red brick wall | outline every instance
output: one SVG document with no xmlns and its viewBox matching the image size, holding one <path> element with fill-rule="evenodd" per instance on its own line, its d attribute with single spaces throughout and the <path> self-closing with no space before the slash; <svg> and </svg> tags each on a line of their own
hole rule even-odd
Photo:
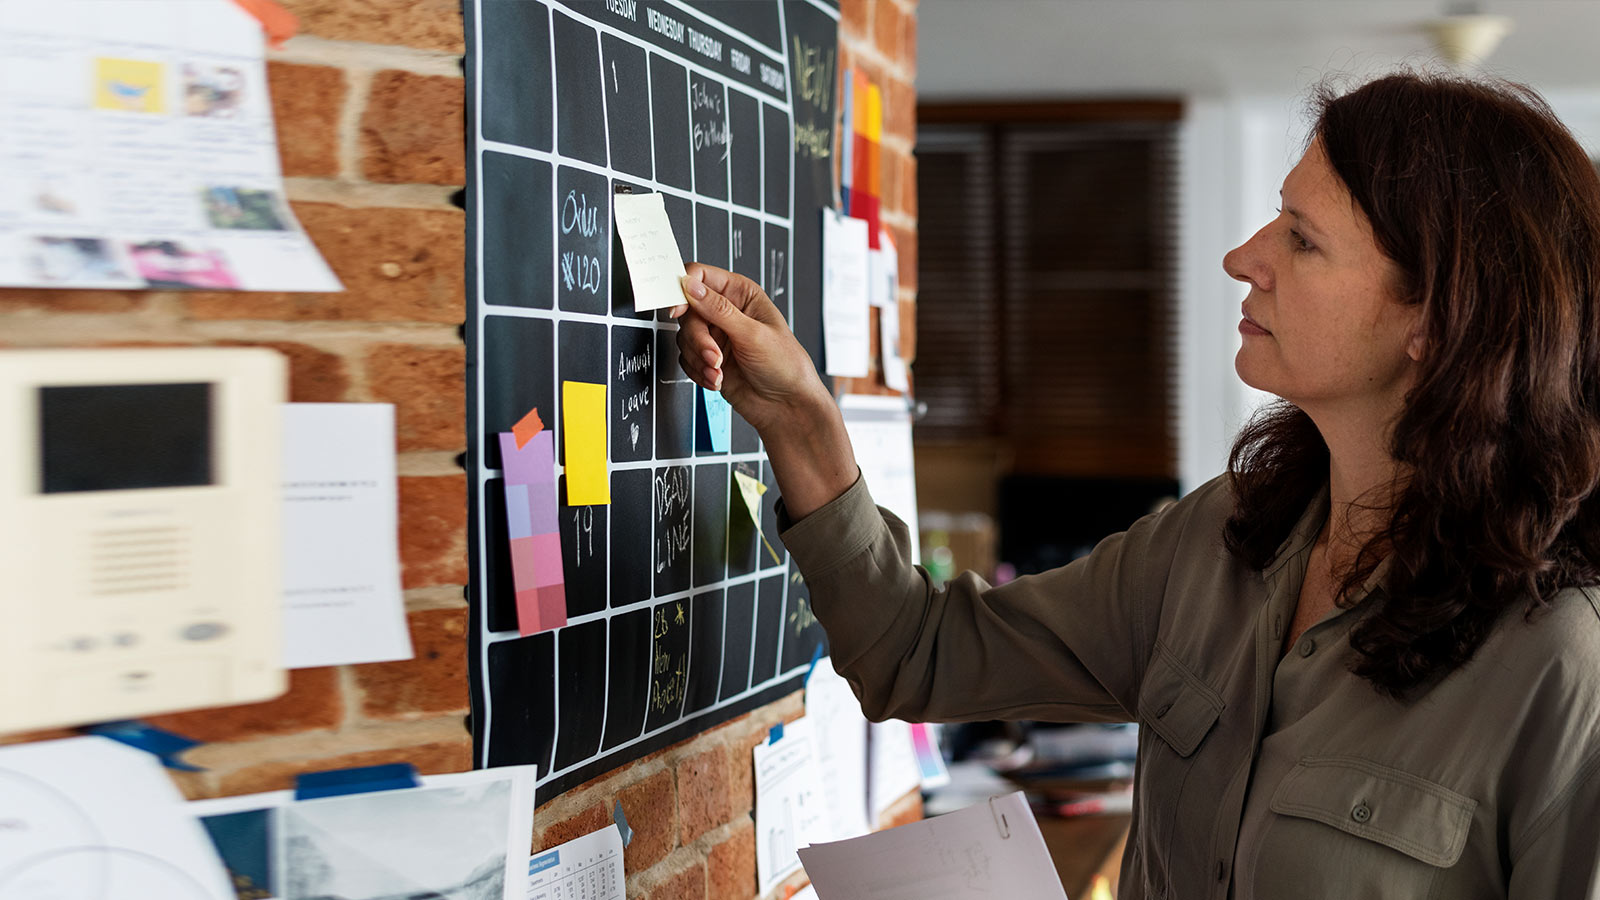
<svg viewBox="0 0 1600 900">
<path fill-rule="evenodd" d="M 449 200 L 464 185 L 462 35 L 458 0 L 282 0 L 301 19 L 300 35 L 269 55 L 269 75 L 289 196 L 303 224 L 348 290 L 327 294 L 0 290 L 0 347 L 127 345 L 270 345 L 290 360 L 292 401 L 390 401 L 397 409 L 403 587 L 417 657 L 412 661 L 295 671 L 287 695 L 269 702 L 155 717 L 153 723 L 207 742 L 187 755 L 206 771 L 177 776 L 191 798 L 288 788 L 297 772 L 409 760 L 426 774 L 471 768 L 466 661 L 466 479 L 454 458 L 464 451 L 464 350 L 456 329 L 464 317 L 464 216 Z M 773 723 L 802 714 L 798 693 L 596 780 L 550 802 L 536 813 L 535 849 L 602 827 L 620 799 L 637 834 L 626 855 L 630 898 L 744 899 L 756 895 L 751 749 Z M 908 359 L 914 342 L 915 238 L 914 95 L 915 0 L 845 0 L 841 28 L 841 62 L 861 65 L 886 89 L 885 217 L 901 247 L 903 333 Z M 892 822 L 917 817 L 921 809 L 913 794 L 890 811 Z M 4 742 L 58 736 L 51 732 L 0 738 Z"/>
</svg>

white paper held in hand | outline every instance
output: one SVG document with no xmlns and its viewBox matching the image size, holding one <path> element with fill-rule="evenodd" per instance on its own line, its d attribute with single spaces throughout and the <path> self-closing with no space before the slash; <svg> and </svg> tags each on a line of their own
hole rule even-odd
<svg viewBox="0 0 1600 900">
<path fill-rule="evenodd" d="M 636 312 L 665 308 L 685 303 L 680 280 L 686 273 L 661 193 L 630 194 L 614 194 L 615 221 L 629 271 Z"/>
<path fill-rule="evenodd" d="M 1067 900 L 1037 824 L 1022 792 L 1013 792 L 952 813 L 844 841 L 818 844 L 797 851 L 820 900 L 886 900 L 908 896 L 913 885 L 918 896 L 960 900 L 984 898 L 1027 898 L 1031 900 Z"/>
</svg>

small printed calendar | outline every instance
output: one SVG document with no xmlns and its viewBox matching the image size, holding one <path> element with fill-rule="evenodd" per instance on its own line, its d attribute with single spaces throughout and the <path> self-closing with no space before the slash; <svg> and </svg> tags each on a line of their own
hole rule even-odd
<svg viewBox="0 0 1600 900">
<path fill-rule="evenodd" d="M 529 859 L 526 900 L 625 900 L 625 885 L 622 838 L 615 826 L 605 828 L 534 855 Z"/>
</svg>

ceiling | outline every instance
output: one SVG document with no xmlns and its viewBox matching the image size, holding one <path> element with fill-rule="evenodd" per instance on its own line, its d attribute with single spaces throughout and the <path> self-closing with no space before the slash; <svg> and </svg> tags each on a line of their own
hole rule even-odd
<svg viewBox="0 0 1600 900">
<path fill-rule="evenodd" d="M 1258 94 L 1282 96 L 1299 95 L 1326 73 L 1372 74 L 1404 61 L 1427 62 L 1434 54 L 1420 23 L 1444 14 L 1447 0 L 921 0 L 918 9 L 918 100 Z M 1481 12 L 1512 17 L 1516 26 L 1488 60 L 1487 71 L 1529 83 L 1546 92 L 1600 88 L 1600 0 L 1489 0 L 1478 5 Z"/>
</svg>

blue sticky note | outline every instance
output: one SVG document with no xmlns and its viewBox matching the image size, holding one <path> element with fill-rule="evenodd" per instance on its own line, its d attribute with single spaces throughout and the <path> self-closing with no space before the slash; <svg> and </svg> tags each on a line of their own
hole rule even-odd
<svg viewBox="0 0 1600 900">
<path fill-rule="evenodd" d="M 697 405 L 696 449 L 714 452 L 726 452 L 730 449 L 732 409 L 720 392 L 707 390 L 702 387 L 697 389 L 700 401 Z"/>
<path fill-rule="evenodd" d="M 634 834 L 629 824 L 625 813 L 619 801 L 614 804 L 613 816 L 615 825 L 618 830 L 625 848 L 630 844 Z"/>
</svg>

